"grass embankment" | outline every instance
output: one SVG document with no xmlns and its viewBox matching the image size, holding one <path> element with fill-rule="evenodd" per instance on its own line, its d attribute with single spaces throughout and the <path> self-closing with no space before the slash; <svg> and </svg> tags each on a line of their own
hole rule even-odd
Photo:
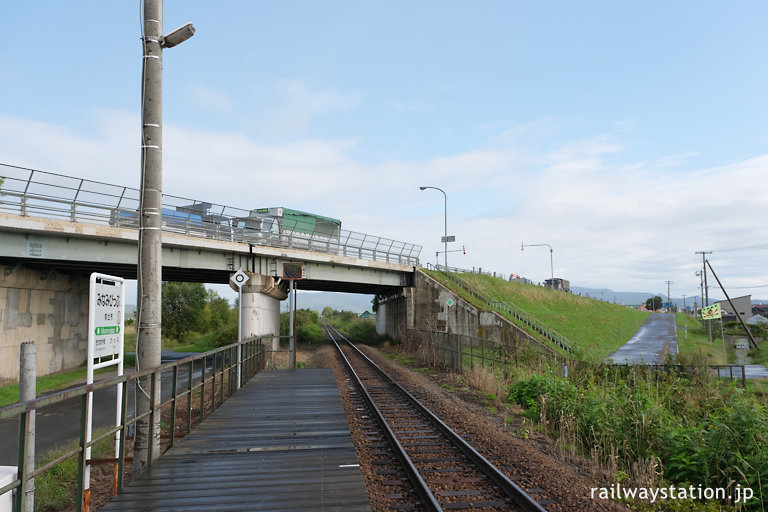
<svg viewBox="0 0 768 512">
<path fill-rule="evenodd" d="M 596 362 L 602 360 L 628 341 L 643 323 L 649 313 L 623 306 L 562 292 L 539 286 L 507 281 L 487 275 L 469 274 L 457 274 L 461 279 L 490 299 L 513 304 L 539 321 L 569 339 L 582 354 L 584 358 Z M 482 309 L 486 308 L 468 295 L 464 293 L 438 272 L 427 272 L 431 276 L 465 299 Z"/>
<path fill-rule="evenodd" d="M 646 366 L 623 367 L 574 362 L 567 378 L 541 357 L 519 357 L 513 366 L 504 368 L 475 366 L 471 369 L 482 377 L 465 374 L 463 379 L 511 409 L 512 405 L 523 407 L 530 422 L 539 421 L 536 428 L 554 437 L 561 450 L 584 455 L 610 472 L 615 481 L 631 487 L 657 488 L 664 486 L 725 489 L 730 496 L 737 496 L 738 489 L 749 489 L 753 497 L 744 509 L 728 498 L 710 502 L 696 495 L 655 504 L 633 502 L 632 507 L 638 510 L 748 510 L 763 510 L 768 500 L 768 453 L 764 448 L 768 441 L 768 415 L 766 383 L 748 381 L 746 390 L 740 388 L 740 383 L 719 379 L 698 368 L 686 366 L 671 368 L 669 372 L 652 372 Z M 465 281 L 491 299 L 512 303 L 569 338 L 586 353 L 588 361 L 599 360 L 629 339 L 648 315 L 622 307 L 533 286 L 506 282 L 486 276 L 460 275 Z M 719 324 L 713 328 L 714 342 L 708 342 L 706 327 L 700 320 L 681 313 L 676 316 L 680 363 L 715 364 L 725 362 Z M 754 362 L 764 362 L 768 351 L 763 348 L 749 351 Z M 436 279 L 449 286 L 448 281 L 435 274 Z M 732 361 L 732 349 L 728 349 L 728 361 Z M 455 292 L 465 298 L 456 287 L 450 286 Z"/>
</svg>

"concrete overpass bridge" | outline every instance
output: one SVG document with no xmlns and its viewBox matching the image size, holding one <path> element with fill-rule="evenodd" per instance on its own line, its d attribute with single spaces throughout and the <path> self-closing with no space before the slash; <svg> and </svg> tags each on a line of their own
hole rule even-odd
<svg viewBox="0 0 768 512">
<path fill-rule="evenodd" d="M 95 271 L 133 279 L 137 278 L 139 190 L 8 165 L 0 166 L 0 262 L 0 378 L 16 378 L 19 343 L 32 339 L 38 342 L 39 373 L 50 373 L 83 363 L 87 340 L 88 276 Z M 243 209 L 163 195 L 163 233 L 162 280 L 228 284 L 230 276 L 240 268 L 248 272 L 251 279 L 244 289 L 244 334 L 274 334 L 279 327 L 279 301 L 286 297 L 285 271 L 302 273 L 297 289 L 334 291 L 392 296 L 400 294 L 404 287 L 412 286 L 421 246 L 344 230 L 338 220 L 283 208 Z"/>
</svg>

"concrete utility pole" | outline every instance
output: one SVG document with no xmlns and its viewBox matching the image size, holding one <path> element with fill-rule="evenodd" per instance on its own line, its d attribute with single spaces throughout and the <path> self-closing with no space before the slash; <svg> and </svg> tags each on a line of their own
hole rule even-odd
<svg viewBox="0 0 768 512">
<path fill-rule="evenodd" d="M 667 284 L 668 290 L 668 304 L 667 313 L 670 313 L 672 310 L 671 305 L 670 288 L 670 284 L 673 284 L 673 282 L 668 280 L 664 282 Z"/>
<path fill-rule="evenodd" d="M 162 49 L 174 46 L 192 36 L 194 29 L 190 23 L 164 37 L 162 35 L 162 21 L 163 9 L 162 0 L 144 0 L 142 44 L 143 48 L 142 71 L 141 179 L 137 314 L 137 371 L 159 366 L 161 362 L 161 297 L 162 275 Z M 138 420 L 134 448 L 134 475 L 138 476 L 148 468 L 150 461 L 159 455 L 160 428 L 160 415 L 156 414 L 150 427 L 149 416 Z M 136 415 L 140 416 L 149 412 L 153 384 L 150 377 L 139 378 L 136 396 Z M 154 385 L 154 405 L 160 404 L 160 377 L 156 375 Z"/>
<path fill-rule="evenodd" d="M 703 307 L 709 307 L 708 294 L 707 276 L 706 269 L 706 254 L 711 254 L 713 251 L 696 251 L 695 254 L 702 254 L 703 276 L 703 286 L 704 296 L 702 299 L 704 303 Z M 711 328 L 711 321 L 707 319 L 706 324 L 707 326 L 708 340 L 711 344 L 713 342 Z"/>
</svg>

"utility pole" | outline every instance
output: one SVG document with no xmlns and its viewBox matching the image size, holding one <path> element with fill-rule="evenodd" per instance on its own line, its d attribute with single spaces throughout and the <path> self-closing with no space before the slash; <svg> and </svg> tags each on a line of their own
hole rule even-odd
<svg viewBox="0 0 768 512">
<path fill-rule="evenodd" d="M 673 282 L 668 280 L 664 282 L 667 284 L 668 290 L 668 302 L 667 313 L 670 313 L 672 310 L 671 304 L 670 289 L 670 284 L 673 284 Z"/>
<path fill-rule="evenodd" d="M 704 297 L 702 298 L 705 302 L 703 307 L 709 307 L 708 296 L 707 274 L 706 271 L 706 254 L 711 254 L 713 251 L 696 251 L 695 254 L 702 254 L 703 276 L 703 284 Z M 711 324 L 709 319 L 706 322 L 707 327 L 708 341 L 712 344 L 712 339 Z"/>
<path fill-rule="evenodd" d="M 696 271 L 695 275 L 700 278 L 700 300 L 701 304 L 699 310 L 703 305 L 704 298 L 703 285 L 703 272 L 701 271 Z"/>
<path fill-rule="evenodd" d="M 142 45 L 143 49 L 142 68 L 141 161 L 141 184 L 137 302 L 138 306 L 137 317 L 136 366 L 139 371 L 159 366 L 161 362 L 161 298 L 162 276 L 162 49 L 171 47 L 191 37 L 195 30 L 190 23 L 163 38 L 162 34 L 163 0 L 143 0 Z M 160 440 L 160 413 L 138 419 L 135 438 L 133 472 L 135 477 L 142 474 L 159 454 Z M 160 403 L 160 375 L 156 374 L 153 381 L 149 376 L 140 378 L 137 383 L 136 400 L 136 415 L 140 417 L 149 413 L 154 388 L 154 407 Z"/>
</svg>

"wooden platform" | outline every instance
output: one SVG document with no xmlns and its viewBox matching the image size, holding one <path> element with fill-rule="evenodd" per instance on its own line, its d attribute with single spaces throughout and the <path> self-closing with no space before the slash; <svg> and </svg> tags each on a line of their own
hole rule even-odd
<svg viewBox="0 0 768 512">
<path fill-rule="evenodd" d="M 112 499 L 102 510 L 107 511 L 286 511 L 309 510 L 334 511 L 369 511 L 370 506 L 333 373 L 330 369 L 301 369 L 297 370 L 268 370 L 260 373 L 194 430 L 154 463 L 149 473 L 126 487 L 123 494 Z"/>
</svg>

